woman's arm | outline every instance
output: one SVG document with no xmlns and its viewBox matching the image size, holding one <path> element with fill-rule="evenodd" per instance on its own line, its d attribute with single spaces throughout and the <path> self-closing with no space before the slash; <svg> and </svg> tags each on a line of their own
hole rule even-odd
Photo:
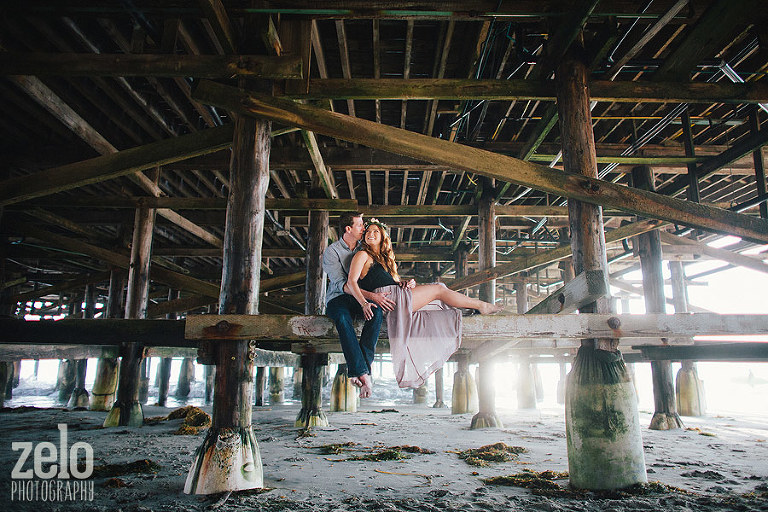
<svg viewBox="0 0 768 512">
<path fill-rule="evenodd" d="M 373 304 L 367 301 L 362 289 L 359 287 L 358 282 L 363 269 L 372 258 L 364 251 L 360 251 L 355 254 L 351 263 L 346 284 L 344 286 L 344 291 L 354 297 L 360 304 L 363 310 L 364 316 L 366 320 L 370 319 L 373 315 L 371 308 Z"/>
</svg>

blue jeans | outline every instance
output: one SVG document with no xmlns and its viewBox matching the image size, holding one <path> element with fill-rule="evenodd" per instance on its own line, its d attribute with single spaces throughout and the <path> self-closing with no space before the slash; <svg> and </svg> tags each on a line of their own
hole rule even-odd
<svg viewBox="0 0 768 512">
<path fill-rule="evenodd" d="M 326 315 L 333 320 L 336 326 L 343 352 L 347 361 L 348 377 L 358 377 L 364 374 L 370 374 L 376 346 L 383 318 L 383 311 L 379 306 L 371 307 L 374 315 L 372 319 L 365 321 L 359 342 L 356 336 L 352 319 L 363 318 L 362 309 L 356 299 L 351 295 L 346 293 L 331 300 L 326 306 Z"/>
</svg>

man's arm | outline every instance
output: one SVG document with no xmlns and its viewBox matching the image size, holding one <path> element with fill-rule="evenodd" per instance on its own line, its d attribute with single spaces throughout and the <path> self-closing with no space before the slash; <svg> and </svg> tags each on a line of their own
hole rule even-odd
<svg viewBox="0 0 768 512">
<path fill-rule="evenodd" d="M 323 269 L 332 284 L 336 284 L 340 288 L 343 284 L 347 279 L 346 273 L 341 263 L 340 257 L 336 250 L 329 246 L 323 253 Z"/>
</svg>

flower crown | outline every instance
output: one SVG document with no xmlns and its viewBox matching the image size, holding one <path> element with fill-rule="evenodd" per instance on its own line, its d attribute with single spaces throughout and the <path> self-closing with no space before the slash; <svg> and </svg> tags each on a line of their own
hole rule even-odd
<svg viewBox="0 0 768 512">
<path fill-rule="evenodd" d="M 385 224 L 381 222 L 376 218 L 372 218 L 367 221 L 366 226 L 366 230 L 369 226 L 374 225 L 378 226 L 381 228 L 386 231 L 388 231 L 388 226 Z"/>
</svg>

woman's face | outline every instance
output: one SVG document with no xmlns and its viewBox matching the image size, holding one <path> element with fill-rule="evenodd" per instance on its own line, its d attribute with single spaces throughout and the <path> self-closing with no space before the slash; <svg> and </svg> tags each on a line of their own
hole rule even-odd
<svg viewBox="0 0 768 512">
<path fill-rule="evenodd" d="M 382 238 L 381 231 L 379 227 L 375 225 L 370 225 L 367 229 L 364 236 L 366 244 L 371 247 L 377 247 L 381 244 Z"/>
</svg>

